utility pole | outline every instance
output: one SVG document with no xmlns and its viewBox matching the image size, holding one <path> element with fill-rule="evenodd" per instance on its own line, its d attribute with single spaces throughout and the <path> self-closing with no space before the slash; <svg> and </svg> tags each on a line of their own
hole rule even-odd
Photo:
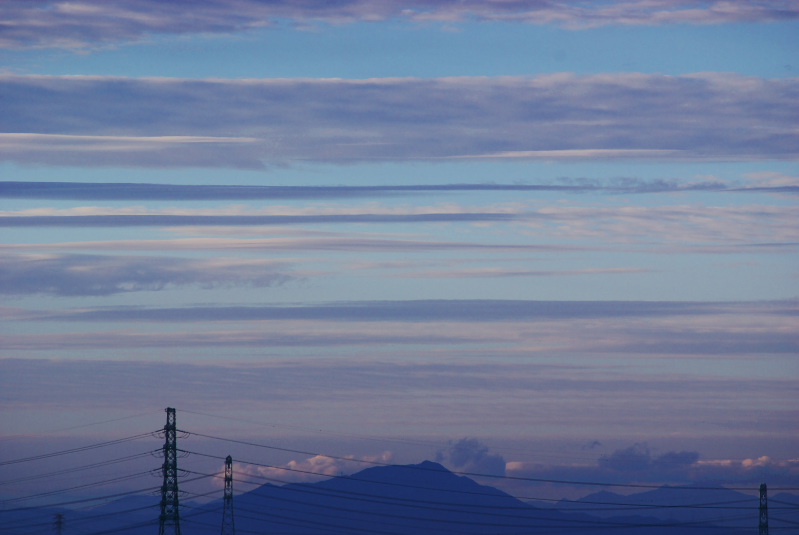
<svg viewBox="0 0 799 535">
<path fill-rule="evenodd" d="M 768 526 L 768 515 L 767 492 L 767 485 L 764 483 L 760 485 L 759 521 L 759 535 L 768 535 L 769 531 Z"/>
<path fill-rule="evenodd" d="M 60 513 L 59 513 L 55 515 L 54 527 L 55 525 L 57 535 L 62 535 L 63 530 L 65 522 L 64 519 L 64 514 Z"/>
<path fill-rule="evenodd" d="M 177 465 L 176 410 L 172 408 L 166 408 L 167 418 L 164 428 L 165 442 L 163 447 L 164 461 L 162 468 L 163 474 L 163 482 L 161 491 L 159 535 L 166 535 L 170 533 L 174 535 L 180 535 L 180 524 L 179 511 Z"/>
<path fill-rule="evenodd" d="M 233 510 L 233 497 L 232 484 L 233 480 L 232 463 L 232 457 L 228 455 L 225 462 L 224 492 L 223 505 L 222 535 L 235 535 L 234 517 Z"/>
</svg>

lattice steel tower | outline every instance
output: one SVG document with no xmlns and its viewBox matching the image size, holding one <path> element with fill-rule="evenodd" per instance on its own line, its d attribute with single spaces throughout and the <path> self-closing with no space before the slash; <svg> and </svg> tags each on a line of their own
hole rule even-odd
<svg viewBox="0 0 799 535">
<path fill-rule="evenodd" d="M 760 485 L 760 494 L 759 517 L 759 535 L 768 535 L 769 531 L 768 526 L 768 515 L 767 492 L 767 485 L 764 483 Z"/>
<path fill-rule="evenodd" d="M 233 510 L 233 498 L 232 483 L 233 479 L 232 462 L 232 457 L 228 455 L 225 462 L 224 492 L 223 505 L 222 535 L 235 535 L 234 517 Z"/>
<path fill-rule="evenodd" d="M 165 442 L 163 448 L 164 455 L 163 472 L 163 482 L 161 492 L 159 535 L 170 533 L 174 535 L 180 535 L 180 524 L 179 511 L 177 465 L 176 412 L 174 408 L 166 408 L 167 418 L 164 428 Z"/>
</svg>

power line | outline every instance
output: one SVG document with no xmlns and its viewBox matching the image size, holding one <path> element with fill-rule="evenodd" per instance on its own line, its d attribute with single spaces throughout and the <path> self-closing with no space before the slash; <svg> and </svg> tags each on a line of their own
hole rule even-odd
<svg viewBox="0 0 799 535">
<path fill-rule="evenodd" d="M 0 510 L 0 514 L 4 513 L 24 511 L 35 510 L 45 507 L 61 507 L 79 504 L 84 504 L 135 495 L 140 495 L 154 493 L 162 490 L 160 486 L 148 487 L 95 497 L 77 499 L 44 505 L 20 507 L 10 509 L 4 509 Z M 187 483 L 205 479 L 210 476 L 203 475 L 183 481 Z"/>
<path fill-rule="evenodd" d="M 234 417 L 226 414 L 224 416 L 181 408 L 179 411 L 191 414 L 221 419 L 228 421 L 235 421 L 264 427 L 286 429 L 292 429 L 348 438 L 354 438 L 379 442 L 384 442 L 422 446 L 429 446 L 439 448 L 445 448 L 452 445 L 451 443 L 439 441 L 429 441 L 418 439 L 406 439 L 365 434 L 353 433 L 345 433 L 338 431 L 313 427 L 274 423 L 258 421 L 250 419 Z M 595 459 L 592 457 L 576 457 L 573 455 L 550 454 L 545 455 L 545 457 L 566 458 L 570 458 Z M 502 447 L 503 451 L 507 451 L 523 453 L 529 453 L 529 450 L 509 447 Z"/>
<path fill-rule="evenodd" d="M 510 526 L 520 529 L 537 529 L 566 530 L 677 527 L 692 527 L 714 529 L 743 529 L 736 527 L 714 525 L 720 522 L 727 524 L 745 518 L 751 518 L 751 513 L 745 516 L 674 522 L 664 521 L 643 522 L 639 523 L 613 520 L 587 520 L 554 518 L 577 511 L 602 512 L 621 510 L 637 513 L 648 510 L 695 509 L 744 511 L 757 509 L 752 497 L 753 506 L 733 507 L 737 504 L 750 503 L 746 500 L 733 500 L 720 502 L 658 505 L 635 503 L 595 502 L 578 502 L 582 505 L 608 505 L 613 507 L 595 508 L 587 507 L 563 509 L 540 509 L 522 504 L 518 506 L 494 506 L 482 503 L 468 504 L 453 501 L 416 499 L 408 497 L 385 495 L 379 492 L 370 493 L 320 487 L 309 484 L 295 484 L 281 488 L 282 490 L 342 500 L 365 504 L 388 506 L 388 511 L 374 512 L 367 507 L 359 508 L 355 505 L 348 507 L 329 505 L 295 494 L 283 494 L 269 497 L 287 504 L 284 512 L 299 511 L 297 505 L 336 511 L 345 515 L 333 515 L 325 513 L 325 517 L 348 518 L 355 514 L 381 518 L 380 526 L 402 528 L 400 524 L 389 522 L 393 519 L 400 523 L 405 520 L 437 523 L 443 526 L 479 525 L 486 528 L 497 527 L 508 527 L 508 523 L 490 519 L 517 519 Z M 349 462 L 356 462 L 376 466 L 397 466 L 390 463 L 330 455 L 268 445 L 259 443 L 178 430 L 174 422 L 174 409 L 167 410 L 167 426 L 162 430 L 70 449 L 1 462 L 0 466 L 29 462 L 110 446 L 160 433 L 167 440 L 162 449 L 117 458 L 15 479 L 4 483 L 13 483 L 89 470 L 121 463 L 162 451 L 165 455 L 164 474 L 171 459 L 177 459 L 179 453 L 201 456 L 220 460 L 224 457 L 176 448 L 176 440 L 178 433 L 243 445 L 312 456 L 319 456 Z M 419 490 L 450 492 L 496 498 L 510 495 L 451 489 L 441 489 L 399 482 L 370 480 L 359 477 L 326 474 L 312 471 L 238 460 L 243 464 L 323 477 Z M 447 473 L 465 476 L 563 484 L 662 489 L 657 485 L 622 484 L 592 481 L 573 481 L 532 478 L 443 470 Z M 239 506 L 238 510 L 261 516 L 273 522 L 289 525 L 298 525 L 317 530 L 322 527 L 337 533 L 350 533 L 351 526 L 331 523 L 302 520 L 273 511 L 266 514 Z M 0 504 L 57 495 L 91 487 L 107 485 L 153 473 L 149 470 L 60 489 L 0 501 Z M 44 506 L 14 508 L 0 512 L 29 511 L 42 510 L 47 507 L 90 503 L 154 491 L 156 487 L 128 492 L 105 495 L 101 497 L 70 501 Z M 238 481 L 250 485 L 259 485 L 252 478 L 287 484 L 288 481 L 256 474 L 246 474 L 232 470 L 232 460 L 229 455 L 225 460 L 225 484 L 226 493 L 234 473 L 245 478 Z M 211 474 L 185 469 L 178 470 L 176 463 L 170 465 L 175 482 L 174 490 L 177 495 L 177 473 L 198 476 L 180 480 L 182 484 L 209 478 L 222 478 L 221 474 Z M 115 514 L 125 514 L 157 508 L 156 502 L 152 506 L 138 507 L 115 512 L 84 516 L 70 522 L 70 526 L 99 519 Z M 472 514 L 481 520 L 471 521 L 458 519 L 454 520 L 443 518 L 429 519 L 423 511 L 447 513 L 459 515 Z M 107 530 L 98 531 L 86 535 L 104 535 L 153 525 L 153 520 Z M 755 490 L 748 487 L 734 487 L 711 486 L 707 487 L 669 487 L 669 490 Z M 524 513 L 529 512 L 552 517 L 546 521 L 552 525 L 538 523 L 534 526 L 524 523 L 532 521 Z M 193 512 L 185 516 L 192 521 L 215 510 L 196 507 L 187 507 Z M 406 465 L 398 468 L 442 473 L 442 469 L 430 464 L 426 466 Z M 360 532 L 384 535 L 400 535 L 393 531 L 355 529 Z M 772 510 L 797 510 L 797 504 L 776 501 L 788 507 L 771 507 Z M 773 518 L 773 522 L 795 525 L 799 522 Z M 401 512 L 403 508 L 420 512 L 416 515 Z M 189 493 L 197 497 L 208 496 L 219 491 L 202 494 Z M 26 523 L 18 525 L 20 530 L 34 525 Z M 445 529 L 441 533 L 458 533 L 453 526 L 453 530 Z M 789 529 L 783 526 L 772 526 L 772 530 Z M 1 531 L 18 528 L 5 525 Z M 249 515 L 236 513 L 243 518 L 253 518 Z M 795 490 L 789 487 L 775 490 Z M 538 498 L 529 498 L 550 501 L 557 501 Z M 229 494 L 232 499 L 232 485 Z M 399 508 L 398 512 L 389 508 Z M 414 495 L 406 492 L 405 496 Z M 170 421 L 170 410 L 173 417 Z"/>
<path fill-rule="evenodd" d="M 71 473 L 88 469 L 116 464 L 138 458 L 150 456 L 160 450 L 151 450 L 146 452 L 109 460 L 71 468 L 54 471 L 35 475 L 0 481 L 0 486 L 28 481 Z"/>
<path fill-rule="evenodd" d="M 660 489 L 662 485 L 620 483 L 539 478 L 479 473 L 453 470 L 452 473 L 465 476 L 542 483 L 563 484 L 581 486 Z M 395 466 L 391 463 L 371 460 L 359 459 L 300 450 L 220 437 L 200 433 L 181 430 L 184 434 L 244 445 L 311 456 L 320 456 L 338 460 L 380 466 Z M 673 489 L 697 491 L 701 490 L 728 490 L 757 491 L 759 487 L 746 487 L 698 486 L 669 487 Z M 424 471 L 434 470 L 418 466 L 411 466 L 411 468 Z M 799 490 L 799 488 L 779 488 L 773 490 Z"/>
<path fill-rule="evenodd" d="M 0 466 L 4 466 L 45 459 L 69 454 L 82 452 L 94 449 L 115 445 L 149 436 L 160 431 L 150 431 L 152 432 L 143 433 L 119 439 L 68 449 L 39 455 L 3 461 L 0 461 Z"/>
<path fill-rule="evenodd" d="M 430 500 L 417 500 L 373 495 L 348 491 L 328 489 L 313 489 L 303 485 L 293 485 L 285 490 L 369 503 L 434 511 L 465 514 L 473 511 L 463 509 L 485 508 L 491 510 L 511 509 L 532 514 L 537 513 L 544 515 L 559 515 L 565 512 L 554 510 L 540 510 L 530 506 L 508 507 L 473 504 L 438 502 Z M 586 524 L 613 527 L 660 527 L 699 526 L 725 521 L 750 518 L 749 514 L 730 519 L 716 518 L 698 521 L 637 523 L 604 521 L 600 520 L 561 519 L 557 520 L 571 525 Z M 409 516 L 408 514 L 372 513 L 367 510 L 347 508 L 346 507 L 309 503 L 305 500 L 292 499 L 284 496 L 270 496 L 269 498 L 283 502 L 352 513 L 367 515 L 424 521 L 429 519 Z M 491 517 L 510 518 L 532 521 L 540 521 L 540 518 L 534 518 L 524 515 L 491 512 L 478 514 Z M 452 524 L 483 525 L 490 527 L 507 527 L 507 523 L 503 524 L 488 522 L 445 520 L 436 520 Z M 433 488 L 404 485 L 399 485 L 430 490 L 439 490 Z M 531 527 L 525 524 L 514 527 Z M 485 496 L 498 497 L 495 495 L 481 494 Z M 219 475 L 205 474 L 214 477 L 220 477 Z M 728 508 L 736 511 L 743 508 Z M 239 507 L 240 511 L 249 509 Z M 435 505 L 443 505 L 448 507 L 439 507 Z M 347 476 L 339 476 L 347 480 Z"/>
<path fill-rule="evenodd" d="M 0 504 L 7 504 L 13 502 L 22 501 L 66 493 L 72 491 L 96 487 L 128 480 L 151 474 L 150 470 L 147 471 L 114 477 L 106 480 L 96 481 L 66 488 L 38 493 L 24 496 L 0 500 Z"/>
</svg>

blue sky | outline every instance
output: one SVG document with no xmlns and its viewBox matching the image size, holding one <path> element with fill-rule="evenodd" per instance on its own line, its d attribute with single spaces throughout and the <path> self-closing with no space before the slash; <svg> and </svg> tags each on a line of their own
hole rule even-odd
<svg viewBox="0 0 799 535">
<path fill-rule="evenodd" d="M 115 435 L 119 417 L 147 429 L 160 427 L 164 406 L 187 410 L 194 429 L 316 447 L 317 452 L 417 462 L 468 436 L 505 461 L 507 474 L 646 480 L 652 483 L 757 482 L 767 474 L 796 487 L 797 361 L 798 125 L 798 10 L 790 1 L 578 2 L 259 2 L 196 1 L 190 17 L 178 3 L 87 0 L 73 3 L 7 1 L 0 12 L 7 25 L 0 37 L 3 130 L 0 134 L 0 290 L 3 294 L 1 420 L 10 452 Z M 684 464 L 667 473 L 627 474 L 598 460 L 645 452 L 653 457 L 683 452 Z M 476 467 L 486 455 L 476 446 Z"/>
</svg>

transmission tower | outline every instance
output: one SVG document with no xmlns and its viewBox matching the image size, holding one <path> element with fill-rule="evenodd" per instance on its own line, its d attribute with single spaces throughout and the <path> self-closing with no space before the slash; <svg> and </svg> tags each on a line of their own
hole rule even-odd
<svg viewBox="0 0 799 535">
<path fill-rule="evenodd" d="M 163 448 L 164 455 L 163 472 L 163 482 L 161 491 L 159 535 L 165 535 L 169 532 L 175 535 L 180 535 L 180 525 L 178 495 L 177 458 L 177 443 L 176 412 L 174 408 L 166 408 L 167 418 L 164 428 L 165 442 Z"/>
<path fill-rule="evenodd" d="M 768 535 L 769 531 L 768 526 L 768 514 L 767 491 L 767 485 L 764 483 L 760 485 L 760 494 L 759 517 L 759 535 Z"/>
<path fill-rule="evenodd" d="M 235 535 L 233 507 L 233 498 L 232 483 L 233 479 L 232 464 L 232 457 L 228 455 L 225 462 L 224 492 L 223 505 L 222 535 Z"/>
<path fill-rule="evenodd" d="M 55 515 L 55 519 L 54 524 L 56 531 L 57 535 L 62 535 L 63 530 L 65 522 L 64 519 L 64 514 L 60 513 L 59 513 Z"/>
</svg>

